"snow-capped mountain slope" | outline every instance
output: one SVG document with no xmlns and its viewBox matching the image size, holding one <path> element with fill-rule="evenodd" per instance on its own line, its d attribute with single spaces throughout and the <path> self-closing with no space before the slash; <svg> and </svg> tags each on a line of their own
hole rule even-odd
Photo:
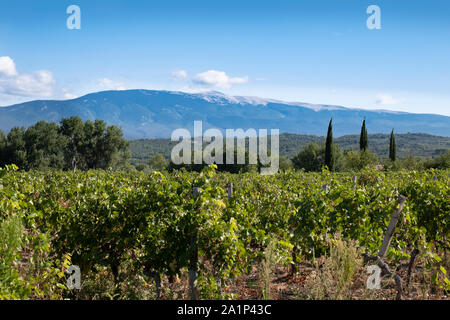
<svg viewBox="0 0 450 320">
<path fill-rule="evenodd" d="M 61 101 L 51 100 L 45 101 L 39 100 L 0 108 L 0 129 L 7 132 L 14 126 L 29 126 L 40 120 L 59 122 L 62 117 L 79 116 L 85 120 L 103 119 L 109 124 L 121 126 L 127 139 L 169 137 L 172 131 L 180 127 L 193 131 L 193 122 L 199 120 L 203 121 L 203 129 L 214 128 L 222 129 L 278 129 L 282 132 L 305 134 L 325 135 L 329 119 L 333 118 L 333 127 L 335 136 L 359 133 L 362 120 L 366 118 L 369 133 L 389 133 L 393 127 L 397 133 L 418 132 L 444 136 L 450 136 L 450 117 L 428 114 L 414 114 L 377 110 L 373 111 L 345 108 L 340 106 L 318 105 L 303 103 L 295 103 L 254 97 L 228 96 L 220 92 L 192 93 L 146 90 L 126 90 L 122 91 L 106 91 L 89 94 L 76 99 Z"/>
</svg>

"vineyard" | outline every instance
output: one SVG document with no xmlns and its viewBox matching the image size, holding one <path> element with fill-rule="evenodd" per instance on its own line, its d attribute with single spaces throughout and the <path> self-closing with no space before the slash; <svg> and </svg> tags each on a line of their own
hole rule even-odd
<svg viewBox="0 0 450 320">
<path fill-rule="evenodd" d="M 450 291 L 448 250 L 450 246 L 450 171 L 402 172 L 383 172 L 367 169 L 356 174 L 323 172 L 319 173 L 288 172 L 270 176 L 218 173 L 212 165 L 200 173 L 180 171 L 171 173 L 155 172 L 149 174 L 94 170 L 86 172 L 39 171 L 21 172 L 13 165 L 0 170 L 0 299 L 162 299 L 329 298 L 355 298 L 356 291 L 361 292 L 356 298 L 395 299 L 395 284 L 392 277 L 382 278 L 382 289 L 367 293 L 365 289 L 366 269 L 372 263 L 361 259 L 377 255 L 393 212 L 397 211 L 399 195 L 404 195 L 406 199 L 385 259 L 391 270 L 400 275 L 406 298 L 443 299 Z M 81 290 L 68 290 L 66 283 L 68 265 L 80 266 L 82 282 Z M 276 290 L 281 273 L 290 293 L 283 295 Z M 321 284 L 328 286 L 318 293 Z"/>
</svg>

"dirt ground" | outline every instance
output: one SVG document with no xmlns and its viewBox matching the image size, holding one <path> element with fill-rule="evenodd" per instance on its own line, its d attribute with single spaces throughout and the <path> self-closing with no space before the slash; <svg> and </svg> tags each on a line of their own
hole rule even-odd
<svg viewBox="0 0 450 320">
<path fill-rule="evenodd" d="M 270 285 L 270 290 L 269 299 L 278 300 L 297 300 L 308 299 L 308 288 L 307 283 L 310 277 L 314 277 L 316 270 L 314 266 L 308 262 L 298 263 L 297 272 L 292 275 L 289 267 L 277 265 L 273 270 Z M 406 289 L 407 267 L 400 268 L 397 272 L 402 279 L 403 290 L 402 295 L 402 300 L 450 300 L 449 294 L 445 295 L 443 290 L 436 290 L 426 284 L 423 273 L 423 269 L 417 265 L 413 270 L 411 276 L 410 285 Z M 367 266 L 359 269 L 356 273 L 353 279 L 351 289 L 351 299 L 358 300 L 376 299 L 377 300 L 394 300 L 397 293 L 394 280 L 384 277 L 381 283 L 382 288 L 378 290 L 370 290 L 366 288 L 367 274 Z M 255 266 L 249 275 L 241 275 L 229 286 L 224 291 L 227 293 L 232 293 L 236 295 L 238 300 L 257 300 L 262 299 L 262 286 L 260 278 L 260 274 Z M 162 283 L 162 299 L 188 299 L 187 291 L 187 274 L 183 274 L 181 277 L 177 277 L 170 282 L 169 279 L 164 279 Z"/>
</svg>

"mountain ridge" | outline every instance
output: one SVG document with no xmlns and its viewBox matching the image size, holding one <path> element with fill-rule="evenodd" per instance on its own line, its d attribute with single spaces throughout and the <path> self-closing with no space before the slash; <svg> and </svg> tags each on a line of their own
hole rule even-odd
<svg viewBox="0 0 450 320">
<path fill-rule="evenodd" d="M 22 126 L 27 127 L 41 120 L 59 122 L 62 117 L 79 116 L 84 120 L 102 119 L 108 123 L 122 127 L 126 139 L 161 138 L 168 138 L 176 128 L 185 128 L 192 132 L 194 121 L 203 121 L 203 131 L 213 127 L 221 130 L 241 128 L 245 130 L 249 128 L 260 129 L 278 129 L 283 133 L 322 135 L 328 124 L 329 119 L 333 118 L 335 137 L 359 133 L 361 122 L 365 118 L 370 133 L 388 133 L 394 128 L 396 133 L 424 133 L 441 136 L 450 137 L 450 117 L 436 114 L 418 114 L 385 110 L 370 110 L 347 108 L 342 106 L 313 104 L 300 102 L 285 102 L 273 99 L 242 96 L 229 96 L 217 91 L 202 93 L 188 93 L 179 91 L 133 89 L 117 91 L 113 90 L 90 93 L 75 99 L 65 100 L 36 100 L 4 107 L 0 107 L 0 129 L 7 132 L 14 126 Z"/>
</svg>

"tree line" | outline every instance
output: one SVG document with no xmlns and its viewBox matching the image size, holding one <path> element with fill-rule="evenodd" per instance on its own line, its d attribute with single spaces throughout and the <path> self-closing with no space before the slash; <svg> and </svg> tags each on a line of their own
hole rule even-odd
<svg viewBox="0 0 450 320">
<path fill-rule="evenodd" d="M 450 137 L 443 137 L 420 133 L 406 133 L 400 134 L 395 132 L 396 148 L 396 157 L 397 161 L 413 157 L 419 159 L 423 159 L 434 158 L 446 152 L 450 149 Z M 154 155 L 161 154 L 166 160 L 169 160 L 173 148 L 178 142 L 160 138 L 161 139 L 149 139 L 129 140 L 130 144 L 129 149 L 132 154 L 130 161 L 131 165 L 146 164 Z M 281 133 L 279 136 L 279 146 L 280 156 L 284 156 L 289 159 L 292 159 L 309 144 L 314 142 L 320 146 L 326 139 L 326 126 L 322 136 Z M 370 142 L 370 152 L 374 153 L 382 162 L 389 158 L 388 148 L 390 135 L 381 133 L 375 134 L 369 134 L 368 139 Z M 358 134 L 335 137 L 333 141 L 342 150 L 359 150 L 360 135 L 358 131 Z"/>
<path fill-rule="evenodd" d="M 397 150 L 394 129 L 392 129 L 389 140 L 389 145 L 385 145 L 388 152 L 388 160 L 380 159 L 376 154 L 369 151 L 369 137 L 366 125 L 366 120 L 364 119 L 361 127 L 361 131 L 359 139 L 359 151 L 342 151 L 338 145 L 334 143 L 333 134 L 333 120 L 331 119 L 329 124 L 325 143 L 320 146 L 315 142 L 311 142 L 301 150 L 292 159 L 279 155 L 279 165 L 280 171 L 297 170 L 303 170 L 307 172 L 320 172 L 325 165 L 330 171 L 358 171 L 368 166 L 376 167 L 381 170 L 419 170 L 432 168 L 439 169 L 445 169 L 450 168 L 450 151 L 445 152 L 435 158 L 424 160 L 412 156 L 408 156 L 400 160 L 397 157 Z M 174 165 L 170 160 L 166 160 L 164 156 L 158 153 L 152 156 L 147 163 L 140 163 L 136 164 L 136 169 L 140 171 L 161 170 L 168 169 L 169 171 L 176 170 L 183 168 L 189 171 L 201 171 L 207 164 Z M 246 164 L 222 165 L 218 165 L 218 170 L 234 173 L 251 172 L 258 172 L 261 166 L 259 160 L 257 165 L 249 165 L 247 160 Z M 246 151 L 246 158 L 248 161 L 248 151 Z"/>
<path fill-rule="evenodd" d="M 332 118 L 329 123 L 326 140 L 324 145 L 320 146 L 313 142 L 308 145 L 302 150 L 291 160 L 283 156 L 279 156 L 279 166 L 281 171 L 286 171 L 291 169 L 295 169 L 309 171 L 321 171 L 325 165 L 330 171 L 340 171 L 359 170 L 367 166 L 376 165 L 379 161 L 378 157 L 369 151 L 368 133 L 365 119 L 362 124 L 360 138 L 360 152 L 344 152 L 333 142 L 333 135 Z M 187 164 L 175 165 L 170 161 L 165 160 L 162 154 L 158 154 L 153 156 L 147 164 L 140 163 L 135 166 L 139 171 L 152 170 L 159 170 L 168 169 L 169 171 L 176 170 L 183 168 L 189 171 L 196 171 L 200 172 L 207 164 Z M 247 149 L 245 149 L 246 159 L 245 164 L 218 164 L 218 171 L 224 171 L 233 173 L 252 172 L 258 172 L 262 166 L 257 155 L 258 163 L 254 165 L 247 164 L 249 155 Z M 396 149 L 394 131 L 392 130 L 390 138 L 389 156 L 393 164 L 396 160 Z M 235 159 L 237 151 L 235 147 Z M 224 144 L 224 155 L 226 149 Z M 191 157 L 193 160 L 193 153 Z"/>
<path fill-rule="evenodd" d="M 410 157 L 400 160 L 397 157 L 397 149 L 394 131 L 393 128 L 390 135 L 388 150 L 389 159 L 381 161 L 376 154 L 370 152 L 368 135 L 365 118 L 362 124 L 359 142 L 359 151 L 343 151 L 334 143 L 333 139 L 332 118 L 329 123 L 326 142 L 321 146 L 313 142 L 309 144 L 296 155 L 292 160 L 292 165 L 294 169 L 309 171 L 321 171 L 325 165 L 330 171 L 355 171 L 360 170 L 367 166 L 374 166 L 378 165 L 380 169 L 388 169 L 392 170 L 405 169 L 412 169 L 416 170 L 433 168 L 438 169 L 445 169 L 450 168 L 450 150 L 433 159 L 421 160 L 418 158 Z"/>
<path fill-rule="evenodd" d="M 10 164 L 15 164 L 20 168 L 26 170 L 46 170 L 50 169 L 71 170 L 106 169 L 112 167 L 119 167 L 125 164 L 130 155 L 127 150 L 128 142 L 124 139 L 122 130 L 115 126 L 107 126 L 103 120 L 88 121 L 84 122 L 80 117 L 62 118 L 61 123 L 40 121 L 26 129 L 22 127 L 13 127 L 7 135 L 0 130 L 0 167 Z"/>
<path fill-rule="evenodd" d="M 121 169 L 145 171 L 152 170 L 175 170 L 183 168 L 189 171 L 199 171 L 206 165 L 175 165 L 160 153 L 152 156 L 149 162 L 130 164 L 131 152 L 129 148 L 129 142 L 125 140 L 121 129 L 115 126 L 107 126 L 103 120 L 85 121 L 78 117 L 62 118 L 61 123 L 41 121 L 27 128 L 19 127 L 12 128 L 7 135 L 0 130 L 0 167 L 10 164 L 15 164 L 20 168 L 26 170 L 42 170 L 55 169 L 60 170 Z M 291 158 L 280 155 L 279 160 L 280 170 L 285 171 L 294 169 L 308 171 L 321 171 L 325 165 L 332 171 L 356 171 L 368 166 L 380 165 L 384 169 L 396 170 L 401 169 L 418 170 L 430 168 L 443 169 L 450 168 L 450 151 L 441 154 L 435 158 L 426 160 L 411 156 L 399 160 L 397 156 L 397 149 L 395 136 L 393 128 L 387 147 L 389 160 L 380 160 L 377 155 L 369 151 L 369 139 L 365 120 L 363 121 L 359 141 L 359 151 L 343 151 L 333 140 L 333 119 L 329 123 L 327 135 L 325 142 L 319 146 L 319 141 L 310 143 Z M 218 171 L 225 171 L 234 173 L 258 171 L 262 164 L 250 165 L 247 160 L 244 165 L 219 165 Z M 171 145 L 165 139 L 162 143 Z M 248 159 L 248 151 L 245 158 Z"/>
</svg>

